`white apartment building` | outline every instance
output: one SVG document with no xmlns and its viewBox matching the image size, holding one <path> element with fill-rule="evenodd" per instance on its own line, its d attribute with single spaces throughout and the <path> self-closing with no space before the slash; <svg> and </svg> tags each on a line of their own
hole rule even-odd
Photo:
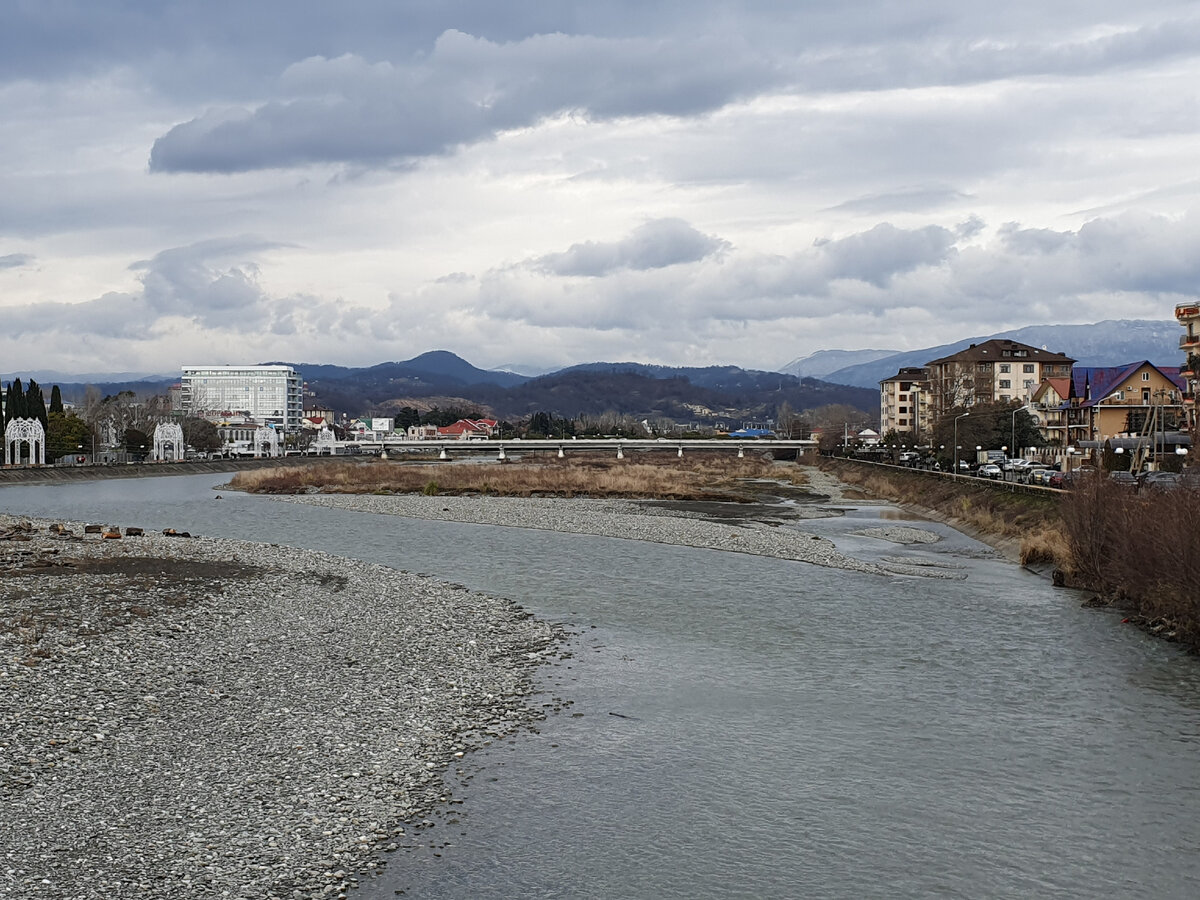
<svg viewBox="0 0 1200 900">
<path fill-rule="evenodd" d="M 273 425 L 286 431 L 299 429 L 303 413 L 302 384 L 298 374 L 292 367 L 284 365 L 262 365 L 258 366 L 186 366 L 182 368 L 180 407 L 184 414 L 213 420 L 228 416 L 242 415 L 261 425 Z"/>
</svg>

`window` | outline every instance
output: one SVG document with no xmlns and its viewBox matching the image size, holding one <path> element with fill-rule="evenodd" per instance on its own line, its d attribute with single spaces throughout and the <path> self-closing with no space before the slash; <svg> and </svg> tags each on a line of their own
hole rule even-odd
<svg viewBox="0 0 1200 900">
<path fill-rule="evenodd" d="M 1150 372 L 1142 372 L 1141 377 L 1142 381 L 1150 381 Z"/>
<path fill-rule="evenodd" d="M 1031 379 L 1027 379 L 1023 381 L 1023 385 L 1024 389 L 1028 390 L 1032 388 L 1035 382 Z"/>
<path fill-rule="evenodd" d="M 1000 364 L 999 369 L 1001 373 L 1009 373 L 1011 368 L 1010 364 Z"/>
<path fill-rule="evenodd" d="M 1011 389 L 1011 379 L 1001 379 L 999 382 L 999 388 L 1003 390 L 1004 389 Z"/>
<path fill-rule="evenodd" d="M 1023 374 L 1032 374 L 1035 372 L 1035 368 L 1034 364 L 1023 364 Z"/>
</svg>

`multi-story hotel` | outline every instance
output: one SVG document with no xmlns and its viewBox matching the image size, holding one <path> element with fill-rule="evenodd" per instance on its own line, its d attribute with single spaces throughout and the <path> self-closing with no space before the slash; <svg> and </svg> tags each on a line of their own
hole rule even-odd
<svg viewBox="0 0 1200 900">
<path fill-rule="evenodd" d="M 880 419 L 880 432 L 885 435 L 893 431 L 899 434 L 911 434 L 916 438 L 928 433 L 931 422 L 929 413 L 931 398 L 928 394 L 927 370 L 921 367 L 904 367 L 899 370 L 898 374 L 880 382 L 881 396 Z"/>
<path fill-rule="evenodd" d="M 951 409 L 992 402 L 1029 401 L 1040 384 L 1047 378 L 1070 378 L 1075 359 L 1008 339 L 992 339 L 927 364 L 929 389 L 932 400 L 930 414 L 935 419 L 947 414 Z"/>
<path fill-rule="evenodd" d="M 252 420 L 259 425 L 271 425 L 289 432 L 300 427 L 302 416 L 302 386 L 299 376 L 292 367 L 284 365 L 263 365 L 259 366 L 209 366 L 183 367 L 180 392 L 180 407 L 185 414 L 211 419 L 239 415 Z"/>
</svg>

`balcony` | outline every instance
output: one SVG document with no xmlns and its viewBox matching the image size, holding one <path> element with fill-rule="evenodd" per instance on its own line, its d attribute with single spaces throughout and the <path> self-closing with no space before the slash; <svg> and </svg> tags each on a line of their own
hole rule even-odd
<svg viewBox="0 0 1200 900">
<path fill-rule="evenodd" d="M 1186 334 L 1181 336 L 1179 344 L 1180 349 L 1196 348 L 1200 347 L 1200 335 L 1196 334 Z"/>
<path fill-rule="evenodd" d="M 1200 304 L 1189 303 L 1191 304 L 1178 304 L 1175 309 L 1175 315 L 1177 319 L 1186 319 L 1200 317 Z"/>
</svg>

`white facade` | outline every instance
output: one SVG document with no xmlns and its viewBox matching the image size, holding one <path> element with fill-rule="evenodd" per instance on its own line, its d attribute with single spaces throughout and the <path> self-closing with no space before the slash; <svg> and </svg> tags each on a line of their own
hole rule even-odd
<svg viewBox="0 0 1200 900">
<path fill-rule="evenodd" d="M 182 368 L 180 406 L 185 415 L 213 418 L 226 414 L 244 414 L 260 425 L 271 425 L 289 431 L 299 428 L 302 416 L 302 384 L 293 367 L 281 365 L 260 366 L 186 366 Z"/>
</svg>

